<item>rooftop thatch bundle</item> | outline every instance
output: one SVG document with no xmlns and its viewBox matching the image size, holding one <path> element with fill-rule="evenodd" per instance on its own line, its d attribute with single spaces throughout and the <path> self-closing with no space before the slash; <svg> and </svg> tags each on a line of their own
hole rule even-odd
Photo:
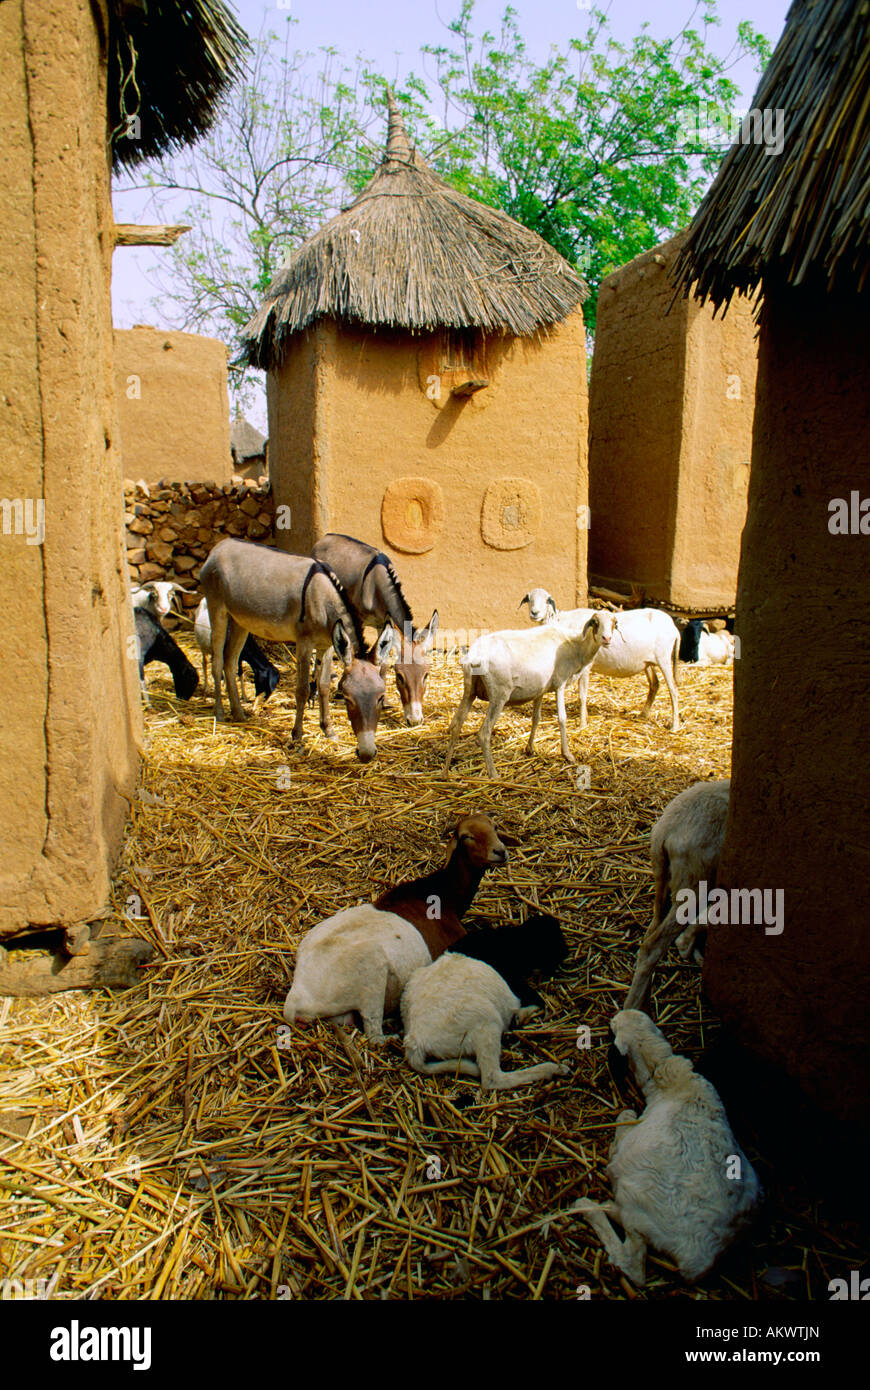
<svg viewBox="0 0 870 1390">
<path fill-rule="evenodd" d="M 108 117 L 114 168 L 132 166 L 146 159 L 163 155 L 194 141 L 213 125 L 223 95 L 241 70 L 249 45 L 247 36 L 223 0 L 146 0 L 109 0 L 110 29 L 108 51 Z M 131 119 L 139 118 L 131 136 Z"/>
<path fill-rule="evenodd" d="M 782 112 L 785 142 L 781 154 L 771 154 L 763 143 L 734 144 L 691 225 L 688 240 L 674 268 L 674 279 L 686 294 L 696 281 L 696 293 L 718 305 L 736 293 L 752 291 L 764 275 L 774 271 L 795 286 L 811 278 L 827 285 L 861 290 L 870 270 L 870 6 L 866 0 L 793 0 L 781 38 L 753 99 L 754 109 Z"/>
<path fill-rule="evenodd" d="M 249 459 L 261 457 L 265 452 L 266 438 L 248 422 L 243 416 L 239 415 L 231 422 L 230 431 L 230 443 L 234 461 L 238 464 L 243 464 Z"/>
<path fill-rule="evenodd" d="M 287 338 L 322 317 L 413 331 L 430 331 L 440 327 L 481 329 L 524 336 L 564 319 L 588 295 L 585 283 L 569 263 L 540 237 L 505 214 L 456 191 L 432 171 L 409 141 L 397 103 L 390 93 L 388 138 L 385 155 L 373 179 L 354 201 L 299 248 L 269 286 L 264 303 L 242 332 L 249 363 L 266 369 L 280 362 Z"/>
</svg>

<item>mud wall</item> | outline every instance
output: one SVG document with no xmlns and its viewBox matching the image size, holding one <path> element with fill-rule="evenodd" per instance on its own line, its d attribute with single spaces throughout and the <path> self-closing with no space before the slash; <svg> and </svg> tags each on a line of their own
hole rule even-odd
<svg viewBox="0 0 870 1390">
<path fill-rule="evenodd" d="M 68 923 L 92 917 L 103 906 L 137 772 L 135 742 L 141 731 L 136 664 L 126 653 L 131 630 L 122 534 L 122 492 L 114 404 L 109 286 L 113 240 L 106 154 L 105 54 L 106 5 L 85 0 L 11 0 L 0 5 L 0 120 L 3 130 L 0 160 L 4 193 L 4 233 L 0 241 L 0 277 L 4 286 L 4 331 L 0 339 L 3 480 L 0 519 L 0 593 L 4 615 L 4 678 L 0 683 L 0 936 L 30 924 Z"/>
<path fill-rule="evenodd" d="M 526 626 L 517 604 L 530 585 L 546 584 L 563 608 L 584 602 L 586 597 L 587 413 L 584 324 L 579 311 L 549 333 L 528 340 L 440 334 L 414 335 L 340 327 L 328 321 L 298 338 L 280 371 L 270 375 L 270 463 L 276 506 L 291 505 L 291 529 L 277 532 L 279 545 L 304 554 L 325 531 L 342 531 L 380 546 L 394 559 L 416 617 L 423 622 L 437 605 L 443 623 L 451 627 Z"/>
<path fill-rule="evenodd" d="M 760 927 L 731 925 L 710 931 L 703 978 L 712 1005 L 741 1042 L 791 1075 L 819 1107 L 870 1131 L 870 1040 L 867 1029 L 870 947 L 866 886 L 870 880 L 870 803 L 865 782 L 870 755 L 870 628 L 867 617 L 870 546 L 870 385 L 867 373 L 868 294 L 838 299 L 808 290 L 766 286 L 748 512 L 743 541 L 736 617 L 743 647 L 735 669 L 734 751 L 731 810 L 719 875 L 721 886 L 783 890 L 783 932 L 769 935 Z M 840 499 L 859 528 L 846 534 L 831 533 L 833 499 Z M 866 499 L 865 534 L 860 532 L 860 499 Z"/>
<path fill-rule="evenodd" d="M 151 484 L 166 476 L 199 481 L 228 482 L 235 468 L 231 456 L 226 347 L 218 339 L 139 325 L 131 330 L 115 330 L 115 378 L 124 476 Z"/>
<path fill-rule="evenodd" d="M 679 300 L 667 314 L 673 291 L 668 272 L 682 243 L 681 235 L 634 259 L 601 283 L 590 396 L 590 581 L 625 587 L 636 583 L 647 596 L 684 607 L 731 606 L 735 600 L 740 537 L 745 518 L 756 373 L 756 340 L 750 304 L 735 299 L 723 320 L 694 300 Z"/>
</svg>

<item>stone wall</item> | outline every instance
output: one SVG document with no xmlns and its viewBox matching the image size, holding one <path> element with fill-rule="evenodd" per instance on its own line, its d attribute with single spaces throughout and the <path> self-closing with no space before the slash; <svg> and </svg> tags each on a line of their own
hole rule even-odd
<svg viewBox="0 0 870 1390">
<path fill-rule="evenodd" d="M 113 236 L 106 151 L 106 57 L 101 44 L 109 28 L 106 0 L 15 0 L 0 4 L 0 173 L 4 194 L 0 265 L 5 309 L 0 354 L 3 407 L 0 416 L 3 508 L 0 529 L 0 598 L 4 615 L 4 674 L 0 684 L 0 938 L 37 925 L 67 925 L 93 918 L 103 908 L 136 781 L 141 718 L 136 662 L 127 654 L 132 628 L 122 540 L 121 475 L 114 404 L 110 278 Z"/>
<path fill-rule="evenodd" d="M 220 483 L 228 483 L 234 470 L 231 454 L 226 348 L 219 339 L 139 325 L 129 330 L 115 330 L 115 380 L 121 438 L 122 469 L 125 475 L 151 484 L 168 474 L 191 479 L 213 479 Z"/>
<path fill-rule="evenodd" d="M 751 305 L 736 297 L 723 318 L 694 300 L 679 299 L 668 312 L 673 290 L 668 272 L 683 242 L 681 235 L 638 257 L 603 281 L 600 292 L 590 395 L 589 488 L 590 492 L 589 581 L 626 590 L 636 584 L 648 599 L 696 609 L 731 607 L 735 600 L 741 531 L 745 521 L 751 447 L 757 351 Z"/>
<path fill-rule="evenodd" d="M 214 482 L 183 482 L 162 478 L 154 487 L 126 480 L 124 485 L 127 561 L 132 585 L 152 580 L 175 579 L 186 588 L 195 589 L 203 562 L 214 545 L 228 536 L 273 545 L 274 506 L 268 479 L 248 480 L 236 475 L 225 486 Z M 185 608 L 196 607 L 199 597 L 181 595 Z"/>
<path fill-rule="evenodd" d="M 335 325 L 331 320 L 294 336 L 282 367 L 268 375 L 270 471 L 276 502 L 290 508 L 291 526 L 278 532 L 278 544 L 294 553 L 308 553 L 314 541 L 330 530 L 346 533 L 381 547 L 393 559 L 415 616 L 422 624 L 437 606 L 442 626 L 468 628 L 524 626 L 517 604 L 531 586 L 545 584 L 565 609 L 586 601 L 587 409 L 585 328 L 579 310 L 548 332 L 525 339 L 502 336 L 423 334 Z M 464 386 L 481 380 L 488 383 L 471 394 L 461 394 Z"/>
</svg>

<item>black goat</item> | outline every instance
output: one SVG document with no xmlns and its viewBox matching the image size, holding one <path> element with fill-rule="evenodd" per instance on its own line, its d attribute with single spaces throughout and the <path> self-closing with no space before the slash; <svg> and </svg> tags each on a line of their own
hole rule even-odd
<svg viewBox="0 0 870 1390">
<path fill-rule="evenodd" d="M 136 608 L 134 612 L 139 661 L 139 675 L 144 687 L 144 668 L 147 663 L 157 661 L 167 665 L 172 672 L 176 695 L 182 699 L 190 699 L 200 681 L 194 667 L 174 640 L 146 608 Z"/>
<path fill-rule="evenodd" d="M 449 948 L 451 952 L 475 958 L 492 967 L 502 978 L 524 1007 L 543 1005 L 543 1000 L 528 983 L 530 976 L 536 971 L 544 978 L 549 978 L 559 969 L 570 951 L 557 920 L 546 913 L 530 917 L 523 924 L 480 929 L 468 933 Z"/>
</svg>

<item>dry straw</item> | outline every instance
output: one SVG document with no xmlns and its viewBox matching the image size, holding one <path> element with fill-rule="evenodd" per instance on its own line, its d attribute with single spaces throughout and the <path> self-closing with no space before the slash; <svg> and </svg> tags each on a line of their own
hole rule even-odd
<svg viewBox="0 0 870 1390">
<path fill-rule="evenodd" d="M 587 295 L 586 285 L 569 263 L 535 233 L 503 213 L 458 192 L 437 176 L 410 145 L 396 101 L 390 94 L 388 142 L 384 158 L 371 182 L 352 204 L 304 243 L 270 285 L 263 305 L 243 330 L 249 363 L 265 369 L 280 364 L 289 337 L 322 317 L 412 331 L 449 327 L 528 335 L 564 319 Z"/>
<path fill-rule="evenodd" d="M 148 668 L 152 698 L 143 781 L 113 888 L 113 927 L 147 936 L 160 948 L 138 987 L 123 993 L 84 993 L 0 1002 L 0 1267 L 5 1278 L 54 1280 L 56 1298 L 574 1299 L 587 1288 L 593 1298 L 753 1298 L 772 1251 L 801 1283 L 846 1272 L 857 1258 L 842 1234 L 816 1228 L 808 1210 L 780 1207 L 776 1243 L 765 1248 L 766 1226 L 695 1294 L 688 1291 L 665 1260 L 653 1258 L 648 1289 L 639 1294 L 609 1267 L 589 1229 L 569 1213 L 578 1196 L 605 1194 L 605 1167 L 615 1116 L 625 1103 L 607 1072 L 608 1021 L 622 1002 L 652 900 L 648 852 L 649 826 L 671 797 L 694 779 L 728 774 L 732 679 L 726 669 L 687 672 L 682 689 L 684 729 L 671 736 L 664 706 L 650 724 L 637 718 L 646 682 L 593 680 L 589 729 L 568 725 L 578 760 L 590 767 L 590 789 L 583 792 L 560 758 L 555 710 L 545 712 L 534 759 L 523 756 L 529 714 L 507 711 L 493 737 L 499 783 L 489 783 L 471 733 L 449 778 L 441 775 L 446 729 L 461 687 L 453 665 L 436 669 L 429 685 L 429 718 L 420 730 L 403 726 L 393 690 L 374 766 L 358 765 L 344 711 L 334 709 L 339 742 L 328 746 L 309 711 L 310 750 L 304 755 L 287 749 L 293 707 L 290 671 L 263 712 L 244 726 L 214 725 L 209 700 L 176 703 L 169 680 Z M 380 1051 L 323 1023 L 288 1031 L 280 1016 L 299 938 L 317 920 L 441 861 L 443 832 L 456 815 L 481 808 L 519 842 L 508 866 L 486 876 L 470 916 L 482 922 L 519 921 L 532 909 L 549 910 L 562 921 L 572 949 L 565 969 L 544 990 L 547 1012 L 505 1041 L 507 1068 L 549 1058 L 571 1063 L 570 1077 L 511 1093 L 483 1094 L 474 1081 L 419 1077 L 405 1066 L 397 1038 Z M 656 977 L 658 1016 L 674 1046 L 694 1057 L 711 1038 L 714 1025 L 700 1004 L 698 971 L 670 958 Z M 579 1025 L 591 1028 L 591 1048 L 577 1050 Z"/>
</svg>

